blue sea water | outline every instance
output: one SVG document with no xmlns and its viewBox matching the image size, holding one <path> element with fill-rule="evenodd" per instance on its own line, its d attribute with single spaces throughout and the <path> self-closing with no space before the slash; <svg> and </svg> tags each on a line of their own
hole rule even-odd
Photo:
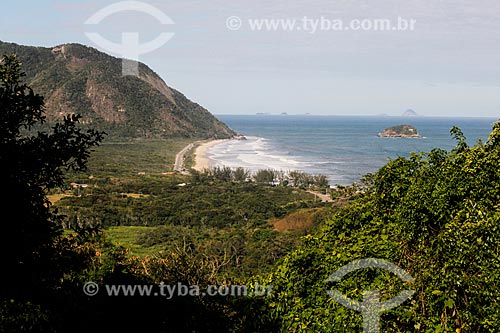
<svg viewBox="0 0 500 333">
<path fill-rule="evenodd" d="M 376 171 L 389 160 L 402 156 L 407 157 L 412 152 L 429 151 L 434 148 L 452 149 L 456 144 L 449 131 L 455 125 L 460 127 L 467 138 L 468 145 L 474 145 L 480 137 L 484 142 L 488 137 L 496 118 L 451 118 L 423 117 L 355 116 L 269 115 L 220 115 L 217 117 L 239 133 L 246 136 L 248 140 L 230 140 L 214 146 L 208 151 L 208 156 L 216 165 L 234 167 L 242 166 L 252 171 L 265 168 L 269 168 L 287 171 L 298 170 L 313 174 L 322 174 L 328 176 L 332 185 L 338 184 L 347 185 L 357 181 L 364 175 Z M 424 138 L 420 139 L 392 138 L 378 138 L 377 134 L 386 128 L 402 124 L 409 124 L 415 126 Z"/>
</svg>

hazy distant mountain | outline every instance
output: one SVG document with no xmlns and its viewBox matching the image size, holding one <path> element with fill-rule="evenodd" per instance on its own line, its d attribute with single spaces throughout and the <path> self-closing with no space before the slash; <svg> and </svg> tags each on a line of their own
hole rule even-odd
<svg viewBox="0 0 500 333">
<path fill-rule="evenodd" d="M 406 110 L 405 112 L 403 112 L 402 116 L 418 116 L 417 112 L 411 109 Z"/>
<path fill-rule="evenodd" d="M 32 86 L 35 92 L 45 97 L 48 118 L 49 122 L 68 113 L 80 113 L 83 117 L 83 123 L 105 130 L 113 136 L 136 137 L 182 137 L 205 138 L 226 138 L 236 134 L 204 108 L 188 99 L 181 93 L 167 86 L 161 78 L 147 66 L 141 63 L 139 69 L 139 77 L 129 76 L 122 76 L 121 59 L 110 56 L 95 49 L 78 44 L 66 44 L 51 48 L 24 46 L 0 41 L 0 55 L 15 53 L 22 59 L 27 83 Z"/>
</svg>

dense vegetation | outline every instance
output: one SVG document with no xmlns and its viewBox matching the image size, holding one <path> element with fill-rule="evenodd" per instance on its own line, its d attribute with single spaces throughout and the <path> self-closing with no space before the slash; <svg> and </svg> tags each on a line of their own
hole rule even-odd
<svg viewBox="0 0 500 333">
<path fill-rule="evenodd" d="M 0 54 L 17 54 L 25 66 L 27 83 L 44 96 L 47 109 L 47 119 L 50 124 L 69 113 L 81 114 L 82 118 L 80 126 L 87 126 L 105 131 L 109 138 L 170 138 L 174 137 L 187 138 L 226 138 L 236 134 L 201 106 L 189 100 L 181 93 L 167 86 L 161 78 L 144 64 L 140 64 L 139 77 L 131 76 L 122 76 L 122 61 L 92 48 L 77 44 L 67 44 L 49 48 L 24 46 L 0 41 Z"/>
<path fill-rule="evenodd" d="M 286 257 L 278 269 L 264 280 L 274 285 L 272 296 L 265 299 L 267 305 L 259 310 L 269 321 L 259 327 L 268 327 L 274 323 L 279 330 L 299 332 L 361 332 L 361 315 L 330 299 L 325 290 L 336 288 L 352 299 L 361 300 L 362 290 L 380 290 L 382 299 L 390 299 L 403 289 L 413 289 L 417 293 L 401 306 L 382 314 L 381 332 L 498 332 L 500 328 L 500 210 L 500 123 L 496 123 L 487 142 L 469 148 L 462 133 L 456 128 L 451 129 L 458 143 L 456 148 L 449 152 L 439 149 L 391 161 L 374 175 L 372 185 L 351 204 L 335 214 L 317 234 L 307 238 L 306 244 Z M 409 272 L 415 279 L 414 284 L 404 284 L 386 272 L 376 269 L 364 269 L 350 274 L 340 283 L 333 284 L 325 282 L 331 273 L 353 260 L 372 257 L 386 259 Z"/>
<path fill-rule="evenodd" d="M 234 174 L 222 169 L 191 176 L 164 173 L 163 158 L 172 158 L 173 152 L 184 144 L 171 142 L 111 143 L 100 146 L 86 170 L 90 149 L 101 142 L 102 133 L 79 129 L 77 116 L 68 117 L 46 134 L 26 131 L 43 120 L 43 99 L 21 83 L 19 64 L 14 57 L 6 57 L 0 65 L 0 109 L 2 113 L 0 161 L 6 169 L 4 211 L 14 213 L 4 223 L 1 239 L 3 272 L 0 287 L 0 331 L 73 332 L 110 328 L 116 331 L 179 332 L 361 332 L 362 319 L 359 313 L 344 307 L 330 298 L 326 290 L 337 289 L 351 299 L 361 300 L 365 290 L 379 290 L 382 300 L 391 298 L 402 290 L 411 289 L 417 292 L 404 304 L 381 315 L 381 332 L 498 332 L 500 328 L 500 228 L 500 123 L 496 123 L 488 140 L 469 148 L 460 129 L 452 128 L 458 146 L 452 151 L 435 150 L 391 161 L 375 174 L 365 177 L 364 185 L 338 189 L 332 207 L 315 201 L 313 196 L 300 189 L 323 183 L 324 179 L 295 174 L 295 188 L 269 181 L 277 175 L 274 171 L 264 171 L 251 182 L 245 181 L 244 169 Z M 81 289 L 88 280 L 102 286 L 111 284 L 148 285 L 161 283 L 205 286 L 259 283 L 273 288 L 268 296 L 228 297 L 182 296 L 172 297 L 108 296 L 104 292 L 92 297 L 84 294 Z M 328 277 L 346 264 L 361 258 L 381 258 L 396 264 L 415 278 L 414 283 L 405 283 L 383 270 L 370 268 L 350 273 L 339 282 L 327 282 Z M 85 173 L 66 172 L 67 168 Z M 139 154 L 143 148 L 148 156 Z"/>
<path fill-rule="evenodd" d="M 217 182 L 216 181 L 180 183 L 170 179 L 154 179 L 143 179 L 139 182 L 103 185 L 87 189 L 77 190 L 80 196 L 69 196 L 62 199 L 57 203 L 62 212 L 77 219 L 96 220 L 103 226 L 134 225 L 162 225 L 166 224 L 188 226 L 209 226 L 222 228 L 235 225 L 245 225 L 249 227 L 254 227 L 264 224 L 271 218 L 280 218 L 297 209 L 308 207 L 314 196 L 288 187 L 282 187 L 272 188 L 268 186 L 259 186 L 252 183 Z M 127 195 L 127 193 L 141 193 L 142 195 Z"/>
<path fill-rule="evenodd" d="M 0 162 L 4 171 L 2 186 L 4 193 L 2 201 L 2 210 L 4 214 L 2 230 L 0 237 L 0 252 L 3 269 L 0 286 L 0 311 L 2 319 L 0 331 L 13 331 L 27 327 L 14 327 L 18 319 L 27 324 L 32 321 L 44 320 L 44 313 L 35 302 L 50 298 L 55 290 L 61 286 L 61 281 L 65 275 L 83 268 L 78 264 L 86 259 L 72 250 L 76 243 L 62 237 L 61 218 L 50 209 L 46 197 L 46 190 L 63 185 L 65 170 L 84 170 L 91 148 L 99 144 L 103 137 L 102 133 L 92 130 L 84 131 L 77 126 L 79 116 L 66 116 L 61 123 L 56 123 L 49 132 L 26 133 L 32 126 L 45 120 L 43 98 L 36 94 L 27 85 L 20 83 L 23 75 L 20 70 L 20 64 L 15 56 L 5 56 L 0 63 L 0 108 L 2 115 L 0 125 Z"/>
<path fill-rule="evenodd" d="M 261 170 L 253 175 L 245 169 L 213 168 L 200 172 L 192 171 L 192 177 L 171 172 L 175 153 L 181 149 L 188 141 L 169 141 L 105 142 L 91 155 L 86 172 L 69 173 L 66 185 L 51 192 L 49 198 L 65 217 L 64 227 L 89 225 L 102 227 L 106 236 L 116 244 L 126 246 L 129 256 L 157 255 L 188 244 L 205 254 L 224 253 L 230 258 L 219 273 L 242 276 L 268 271 L 277 260 L 301 242 L 301 236 L 311 232 L 327 214 L 328 208 L 311 194 L 299 189 L 311 187 L 324 190 L 329 180 L 322 176 L 310 176 L 301 172 L 291 172 L 289 177 L 285 177 L 283 172 L 272 170 Z M 289 178 L 296 188 L 285 186 Z"/>
</svg>

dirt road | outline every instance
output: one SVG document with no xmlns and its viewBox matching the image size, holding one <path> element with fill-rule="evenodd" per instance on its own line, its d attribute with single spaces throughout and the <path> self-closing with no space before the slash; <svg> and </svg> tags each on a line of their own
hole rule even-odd
<svg viewBox="0 0 500 333">
<path fill-rule="evenodd" d="M 184 171 L 184 161 L 187 153 L 191 151 L 195 145 L 194 143 L 190 143 L 180 151 L 176 154 L 174 166 L 173 170 L 176 171 Z"/>
</svg>

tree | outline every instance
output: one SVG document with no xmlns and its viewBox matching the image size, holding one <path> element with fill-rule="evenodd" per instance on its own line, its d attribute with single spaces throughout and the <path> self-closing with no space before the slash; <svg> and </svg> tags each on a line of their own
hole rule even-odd
<svg viewBox="0 0 500 333">
<path fill-rule="evenodd" d="M 243 182 L 247 180 L 250 176 L 250 172 L 242 167 L 237 167 L 233 172 L 233 177 L 234 181 L 239 182 Z"/>
<path fill-rule="evenodd" d="M 324 189 L 329 187 L 329 181 L 327 176 L 323 175 L 317 175 L 313 176 L 314 181 L 314 185 L 320 188 Z"/>
<path fill-rule="evenodd" d="M 56 123 L 49 132 L 35 131 L 35 127 L 45 122 L 43 97 L 34 93 L 32 89 L 22 82 L 24 74 L 21 70 L 21 63 L 15 55 L 4 56 L 0 63 L 0 163 L 4 171 L 2 179 L 2 188 L 4 195 L 2 202 L 3 221 L 0 236 L 0 250 L 3 268 L 2 281 L 0 285 L 1 296 L 22 297 L 31 297 L 59 281 L 65 268 L 57 267 L 57 250 L 54 245 L 61 234 L 60 218 L 51 208 L 46 196 L 48 190 L 63 185 L 65 170 L 84 170 L 92 147 L 96 146 L 102 141 L 104 133 L 90 129 L 84 130 L 78 127 L 80 115 L 69 115 L 63 118 L 62 122 Z"/>
<path fill-rule="evenodd" d="M 260 169 L 255 173 L 254 178 L 255 182 L 259 184 L 268 184 L 266 185 L 272 184 L 274 180 L 276 175 L 276 171 L 271 169 Z"/>
<path fill-rule="evenodd" d="M 409 287 L 417 292 L 399 307 L 385 312 L 381 317 L 380 332 L 498 332 L 500 327 L 500 307 L 497 299 L 500 294 L 500 156 L 500 122 L 496 122 L 486 143 L 480 141 L 473 147 L 468 146 L 462 133 L 457 127 L 450 131 L 457 140 L 457 147 L 450 151 L 435 149 L 427 153 L 412 154 L 409 158 L 401 157 L 389 162 L 367 180 L 369 188 L 351 198 L 349 204 L 341 208 L 315 233 L 304 238 L 304 244 L 286 256 L 268 277 L 263 277 L 260 283 L 272 283 L 273 293 L 263 301 L 268 305 L 257 312 L 252 324 L 262 322 L 261 327 L 280 326 L 274 331 L 313 332 L 361 332 L 363 318 L 358 313 L 332 300 L 325 291 L 334 287 L 351 299 L 361 300 L 363 290 L 380 290 L 388 300 L 404 288 Z M 404 269 L 416 279 L 412 284 L 404 287 L 387 272 L 381 270 L 365 269 L 351 273 L 340 282 L 329 285 L 324 281 L 340 268 L 356 259 L 372 257 L 386 259 Z"/>
</svg>

